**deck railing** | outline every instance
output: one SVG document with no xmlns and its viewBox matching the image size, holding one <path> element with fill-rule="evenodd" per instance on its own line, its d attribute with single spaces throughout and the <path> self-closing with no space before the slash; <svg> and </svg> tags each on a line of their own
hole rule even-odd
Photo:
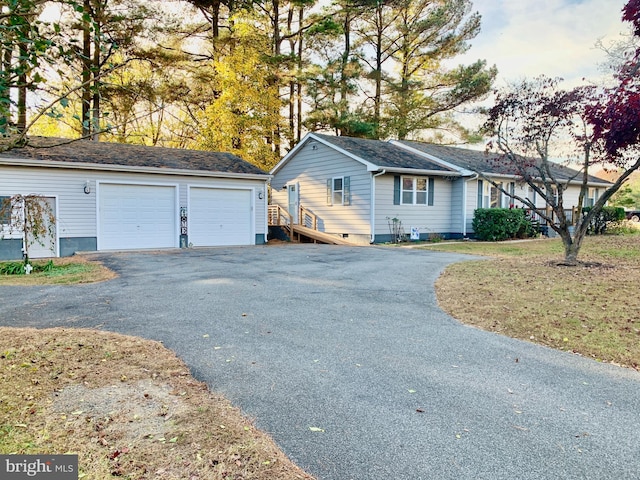
<svg viewBox="0 0 640 480">
<path fill-rule="evenodd" d="M 268 226 L 283 226 L 289 228 L 293 221 L 292 215 L 285 209 L 279 205 L 275 204 L 269 204 L 268 207 Z"/>
<path fill-rule="evenodd" d="M 547 207 L 546 209 L 538 209 L 534 210 L 530 209 L 525 209 L 525 211 L 532 220 L 540 223 L 540 225 L 547 225 L 549 222 L 538 213 L 543 210 L 546 217 L 551 218 L 554 224 L 558 222 L 557 216 L 551 207 Z M 575 225 L 576 221 L 579 218 L 577 206 L 569 209 L 564 209 L 565 218 L 566 218 L 569 225 Z"/>
<path fill-rule="evenodd" d="M 299 208 L 298 215 L 298 222 L 293 222 L 293 215 L 284 208 L 276 204 L 268 205 L 268 222 L 269 226 L 283 226 L 288 228 L 290 224 L 297 224 L 314 230 L 318 230 L 318 217 L 310 210 L 302 206 Z"/>
</svg>

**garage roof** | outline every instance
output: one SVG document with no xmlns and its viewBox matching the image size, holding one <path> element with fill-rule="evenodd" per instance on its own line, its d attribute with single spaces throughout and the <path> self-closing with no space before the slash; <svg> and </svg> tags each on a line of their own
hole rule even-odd
<svg viewBox="0 0 640 480">
<path fill-rule="evenodd" d="M 78 168 L 156 171 L 157 173 L 188 172 L 192 174 L 219 173 L 246 176 L 260 175 L 268 178 L 268 173 L 230 153 L 145 146 L 84 140 L 74 140 L 50 137 L 30 137 L 28 146 L 0 153 L 0 163 L 6 160 L 13 164 L 27 161 L 29 165 L 56 166 L 69 166 L 69 162 Z"/>
</svg>

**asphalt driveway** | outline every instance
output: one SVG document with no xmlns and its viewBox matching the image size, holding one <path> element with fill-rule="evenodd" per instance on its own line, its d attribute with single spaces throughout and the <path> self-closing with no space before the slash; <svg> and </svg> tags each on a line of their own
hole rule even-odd
<svg viewBox="0 0 640 480">
<path fill-rule="evenodd" d="M 179 354 L 191 368 L 194 375 L 238 405 L 261 428 L 268 431 L 291 459 L 321 480 L 518 479 L 640 479 L 640 373 L 466 327 L 440 311 L 435 301 L 433 282 L 444 267 L 462 256 L 396 248 L 283 245 L 165 252 L 104 254 L 97 256 L 121 275 L 117 280 L 93 285 L 33 287 L 0 287 L 0 324 L 13 326 L 50 327 L 55 326 L 99 328 L 159 340 Z"/>
</svg>

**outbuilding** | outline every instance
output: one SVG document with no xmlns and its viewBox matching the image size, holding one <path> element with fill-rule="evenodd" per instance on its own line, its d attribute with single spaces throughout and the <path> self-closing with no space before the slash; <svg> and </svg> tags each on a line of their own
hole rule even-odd
<svg viewBox="0 0 640 480">
<path fill-rule="evenodd" d="M 219 152 L 188 150 L 80 140 L 38 137 L 30 139 L 28 146 L 0 153 L 0 201 L 5 204 L 17 195 L 36 196 L 48 205 L 55 219 L 44 239 L 25 239 L 25 233 L 14 227 L 20 220 L 5 214 L 0 220 L 0 259 L 22 258 L 25 240 L 29 242 L 29 254 L 32 258 L 66 256 L 82 251 L 178 248 L 262 244 L 266 242 L 267 226 L 267 183 L 270 177 L 266 172 L 232 154 Z M 14 209 L 13 216 L 21 214 Z"/>
</svg>

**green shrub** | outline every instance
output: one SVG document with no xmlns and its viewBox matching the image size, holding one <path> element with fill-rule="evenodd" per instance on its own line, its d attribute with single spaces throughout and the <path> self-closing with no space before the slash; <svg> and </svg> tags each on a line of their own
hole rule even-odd
<svg viewBox="0 0 640 480">
<path fill-rule="evenodd" d="M 533 223 L 524 210 L 519 208 L 505 209 L 488 208 L 490 209 L 476 209 L 474 213 L 473 223 L 473 228 L 476 236 L 479 240 L 488 241 L 499 241 L 516 238 L 527 238 L 536 235 L 536 229 Z"/>
<path fill-rule="evenodd" d="M 6 262 L 0 263 L 0 274 L 5 275 L 21 275 L 25 273 L 25 263 L 21 261 L 17 262 Z"/>
<path fill-rule="evenodd" d="M 614 207 L 604 206 L 600 212 L 591 219 L 587 230 L 587 234 L 592 235 L 604 234 L 609 226 L 617 222 L 623 221 L 626 217 L 624 208 L 620 207 Z M 583 210 L 583 215 L 587 215 L 591 211 L 592 207 L 585 207 Z"/>
<path fill-rule="evenodd" d="M 32 267 L 32 273 L 36 273 L 40 272 L 49 273 L 54 270 L 55 266 L 52 259 L 45 263 L 37 263 L 21 261 L 0 262 L 0 275 L 25 275 L 25 267 L 27 263 L 30 263 Z"/>
</svg>

